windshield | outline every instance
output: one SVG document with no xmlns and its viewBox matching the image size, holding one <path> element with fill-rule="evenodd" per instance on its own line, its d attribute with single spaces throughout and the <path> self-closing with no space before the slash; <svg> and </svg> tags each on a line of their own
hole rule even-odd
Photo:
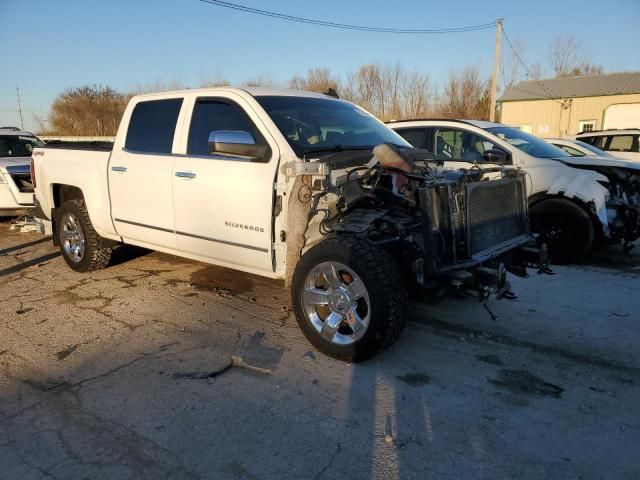
<svg viewBox="0 0 640 480">
<path fill-rule="evenodd" d="M 534 157 L 543 158 L 568 157 L 568 153 L 546 141 L 527 133 L 517 129 L 508 127 L 493 127 L 486 130 L 522 151 Z"/>
<path fill-rule="evenodd" d="M 372 148 L 382 143 L 389 143 L 404 147 L 411 147 L 404 139 L 365 111 L 347 102 L 321 98 L 286 96 L 257 96 L 256 99 L 269 115 L 297 155 L 301 157 L 315 152 L 330 151 L 353 148 L 360 149 Z"/>
<path fill-rule="evenodd" d="M 44 143 L 34 136 L 20 135 L 0 135 L 0 157 L 30 157 L 34 148 L 44 146 Z"/>
<path fill-rule="evenodd" d="M 599 156 L 613 157 L 613 155 L 585 142 L 583 142 L 579 140 L 574 140 L 575 143 L 585 149 Z"/>
</svg>

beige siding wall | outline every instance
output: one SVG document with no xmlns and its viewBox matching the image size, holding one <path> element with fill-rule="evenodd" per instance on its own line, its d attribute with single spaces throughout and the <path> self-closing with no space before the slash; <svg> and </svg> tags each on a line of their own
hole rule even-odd
<svg viewBox="0 0 640 480">
<path fill-rule="evenodd" d="M 564 108 L 559 100 L 535 100 L 502 102 L 501 107 L 501 123 L 513 126 L 522 126 L 526 130 L 540 137 L 559 137 L 579 133 L 579 121 L 596 120 L 595 129 L 601 129 L 605 110 L 609 105 L 621 103 L 640 103 L 640 94 L 629 94 L 594 97 L 584 97 L 565 100 L 567 108 Z"/>
</svg>

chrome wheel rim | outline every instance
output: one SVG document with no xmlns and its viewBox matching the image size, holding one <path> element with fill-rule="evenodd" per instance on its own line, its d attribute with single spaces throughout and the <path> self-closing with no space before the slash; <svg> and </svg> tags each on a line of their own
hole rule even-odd
<svg viewBox="0 0 640 480">
<path fill-rule="evenodd" d="M 77 218 L 73 213 L 65 212 L 61 220 L 61 242 L 66 255 L 73 263 L 79 263 L 83 259 L 86 247 L 84 234 Z"/>
<path fill-rule="evenodd" d="M 305 280 L 303 288 L 301 301 L 306 318 L 315 330 L 326 340 L 338 345 L 349 345 L 362 338 L 368 329 L 370 320 L 370 302 L 368 293 L 363 281 L 352 269 L 341 263 L 332 261 L 321 263 L 311 270 Z"/>
</svg>

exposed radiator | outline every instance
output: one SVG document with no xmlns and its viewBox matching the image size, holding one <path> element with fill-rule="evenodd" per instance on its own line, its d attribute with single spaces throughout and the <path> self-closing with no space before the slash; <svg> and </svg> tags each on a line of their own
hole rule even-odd
<svg viewBox="0 0 640 480">
<path fill-rule="evenodd" d="M 524 195 L 524 185 L 522 179 L 509 178 L 497 181 L 478 182 L 467 185 L 467 222 L 469 255 L 472 255 L 519 236 L 527 232 L 526 205 Z"/>
</svg>

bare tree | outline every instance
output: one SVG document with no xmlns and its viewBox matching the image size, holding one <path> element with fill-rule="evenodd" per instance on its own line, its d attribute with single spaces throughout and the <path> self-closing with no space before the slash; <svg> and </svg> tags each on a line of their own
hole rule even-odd
<svg viewBox="0 0 640 480">
<path fill-rule="evenodd" d="M 550 63 L 556 77 L 566 77 L 584 75 L 591 75 L 604 73 L 602 66 L 591 63 L 589 57 L 578 40 L 573 35 L 555 36 L 550 45 Z"/>
<path fill-rule="evenodd" d="M 144 83 L 138 83 L 129 93 L 129 97 L 136 95 L 174 90 L 178 90 L 187 89 L 188 87 L 181 79 L 172 79 L 170 80 L 157 80 Z"/>
<path fill-rule="evenodd" d="M 430 99 L 429 86 L 429 76 L 414 71 L 405 75 L 404 76 L 402 88 L 402 117 L 407 118 L 420 118 L 428 115 Z"/>
<path fill-rule="evenodd" d="M 339 89 L 338 91 L 341 97 L 346 100 L 355 103 L 360 104 L 359 90 L 358 79 L 358 74 L 352 71 L 347 73 L 342 81 L 339 82 Z"/>
<path fill-rule="evenodd" d="M 522 37 L 515 37 L 509 45 L 510 48 L 506 49 L 500 64 L 500 76 L 502 91 L 505 91 L 522 80 L 522 78 L 525 73 L 525 69 L 522 64 L 523 59 L 526 51 L 526 45 Z"/>
<path fill-rule="evenodd" d="M 478 69 L 474 67 L 468 67 L 460 72 L 451 72 L 447 83 L 445 84 L 443 93 L 438 100 L 438 114 L 446 118 L 484 119 L 488 118 L 490 98 L 489 85 L 488 80 L 481 80 Z"/>
<path fill-rule="evenodd" d="M 279 82 L 274 79 L 269 73 L 263 73 L 265 74 L 260 74 L 251 78 L 244 83 L 246 86 L 255 87 L 277 87 L 281 86 Z"/>
<path fill-rule="evenodd" d="M 224 77 L 220 72 L 207 72 L 200 75 L 200 87 L 210 87 L 225 86 L 229 86 L 230 84 L 229 80 Z"/>
<path fill-rule="evenodd" d="M 598 75 L 603 74 L 604 70 L 602 66 L 586 62 L 581 65 L 572 71 L 572 76 L 587 75 Z"/>
<path fill-rule="evenodd" d="M 528 78 L 532 80 L 540 80 L 542 77 L 543 79 L 544 71 L 543 67 L 540 63 L 536 62 L 529 67 L 528 72 Z"/>
<path fill-rule="evenodd" d="M 107 86 L 84 86 L 67 90 L 56 98 L 52 106 L 50 120 L 51 126 L 55 134 L 64 135 L 105 136 L 115 135 L 123 112 L 126 106 L 127 96 Z"/>
<path fill-rule="evenodd" d="M 47 119 L 43 116 L 33 113 L 32 116 L 33 116 L 33 120 L 37 127 L 36 131 L 38 135 L 45 135 L 48 133 L 48 129 L 46 125 L 47 121 Z"/>
<path fill-rule="evenodd" d="M 338 89 L 338 81 L 332 74 L 329 67 L 324 67 L 320 68 L 313 68 L 308 70 L 306 76 L 302 76 L 296 75 L 291 78 L 289 82 L 289 87 L 293 89 L 310 91 L 322 93 L 327 91 L 329 88 Z"/>
</svg>

